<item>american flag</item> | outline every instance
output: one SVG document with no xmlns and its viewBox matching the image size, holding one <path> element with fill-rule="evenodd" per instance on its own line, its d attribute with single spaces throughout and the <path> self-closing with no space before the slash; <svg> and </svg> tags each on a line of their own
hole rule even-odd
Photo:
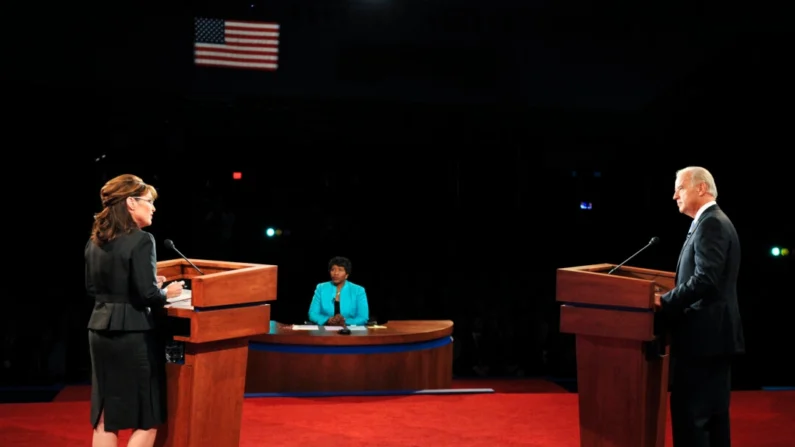
<svg viewBox="0 0 795 447">
<path fill-rule="evenodd" d="M 273 23 L 223 20 L 221 19 L 195 18 L 195 33 L 194 60 L 196 65 L 205 66 L 219 66 L 246 69 L 275 71 L 278 67 L 279 24 Z"/>
</svg>

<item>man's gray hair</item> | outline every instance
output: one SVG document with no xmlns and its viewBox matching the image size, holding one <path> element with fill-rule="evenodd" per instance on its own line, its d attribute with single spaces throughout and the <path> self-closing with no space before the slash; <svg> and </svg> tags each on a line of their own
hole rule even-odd
<svg viewBox="0 0 795 447">
<path fill-rule="evenodd" d="M 685 168 L 678 170 L 676 174 L 677 178 L 685 174 L 690 174 L 690 181 L 691 185 L 696 185 L 703 182 L 707 185 L 707 190 L 716 200 L 718 196 L 718 190 L 714 179 L 711 173 L 706 168 L 695 166 L 690 166 Z"/>
</svg>

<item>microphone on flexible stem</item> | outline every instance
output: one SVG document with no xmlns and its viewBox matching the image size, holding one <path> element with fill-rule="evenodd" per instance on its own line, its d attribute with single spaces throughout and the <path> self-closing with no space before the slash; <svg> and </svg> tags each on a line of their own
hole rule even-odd
<svg viewBox="0 0 795 447">
<path fill-rule="evenodd" d="M 351 330 L 348 328 L 346 323 L 344 321 L 342 324 L 343 328 L 338 331 L 338 334 L 345 335 L 349 335 L 351 334 Z"/>
<path fill-rule="evenodd" d="M 176 248 L 172 240 L 168 239 L 164 240 L 164 245 L 168 248 L 173 250 L 180 256 L 184 259 L 195 269 L 201 274 L 204 275 L 204 273 L 195 265 L 184 255 Z"/>
<path fill-rule="evenodd" d="M 607 274 L 611 274 L 613 273 L 636 256 L 649 247 L 659 242 L 659 237 L 652 237 L 648 244 L 639 250 L 634 254 L 624 261 L 610 270 Z"/>
</svg>

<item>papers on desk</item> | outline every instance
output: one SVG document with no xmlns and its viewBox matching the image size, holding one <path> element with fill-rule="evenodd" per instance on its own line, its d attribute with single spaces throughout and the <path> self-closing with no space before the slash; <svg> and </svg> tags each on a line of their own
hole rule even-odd
<svg viewBox="0 0 795 447">
<path fill-rule="evenodd" d="M 291 326 L 293 330 L 320 330 L 320 325 L 299 325 L 295 324 Z M 346 326 L 352 331 L 365 331 L 368 329 L 364 326 L 356 325 Z M 342 326 L 323 326 L 323 329 L 329 331 L 335 331 L 339 330 L 343 328 Z"/>
<path fill-rule="evenodd" d="M 181 295 L 177 297 L 171 298 L 167 298 L 168 304 L 164 307 L 180 308 L 193 309 L 192 302 L 192 295 L 191 290 L 187 289 L 183 289 Z"/>
<path fill-rule="evenodd" d="M 166 298 L 169 303 L 179 302 L 178 301 L 188 300 L 192 298 L 192 293 L 190 289 L 183 289 L 180 296 L 172 298 Z"/>
</svg>

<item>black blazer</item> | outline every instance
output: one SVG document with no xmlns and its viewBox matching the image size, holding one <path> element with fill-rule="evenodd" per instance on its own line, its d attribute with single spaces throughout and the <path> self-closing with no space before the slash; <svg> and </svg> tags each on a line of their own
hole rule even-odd
<svg viewBox="0 0 795 447">
<path fill-rule="evenodd" d="M 682 248 L 676 270 L 676 287 L 661 297 L 661 307 L 671 334 L 671 355 L 679 357 L 730 355 L 744 352 L 745 347 L 743 330 L 738 305 L 737 284 L 741 255 L 739 239 L 733 224 L 716 203 L 703 211 Z"/>
<path fill-rule="evenodd" d="M 150 330 L 154 328 L 153 309 L 162 308 L 167 302 L 165 292 L 157 287 L 156 272 L 156 253 L 154 237 L 149 233 L 139 229 L 129 234 L 119 236 L 102 247 L 96 245 L 89 240 L 85 248 L 85 280 L 87 293 L 95 302 L 88 325 L 88 329 L 99 330 L 132 331 Z"/>
</svg>

